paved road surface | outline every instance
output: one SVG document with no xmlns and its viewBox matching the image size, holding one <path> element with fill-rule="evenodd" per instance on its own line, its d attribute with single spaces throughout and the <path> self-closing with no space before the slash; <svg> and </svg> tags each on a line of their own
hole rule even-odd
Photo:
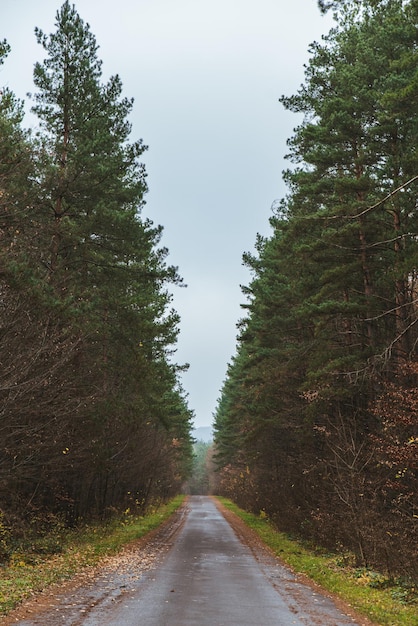
<svg viewBox="0 0 418 626">
<path fill-rule="evenodd" d="M 267 552 L 246 546 L 240 540 L 210 497 L 190 497 L 184 522 L 171 539 L 172 545 L 153 567 L 125 585 L 119 577 L 101 584 L 101 592 L 97 591 L 96 601 L 92 601 L 93 595 L 90 588 L 88 606 L 83 607 L 77 597 L 61 599 L 61 606 L 51 607 L 47 615 L 17 622 L 21 626 L 47 625 L 72 626 L 324 626 L 361 626 L 362 622 L 356 622 L 349 616 L 342 613 L 331 600 L 299 582 L 290 571 L 283 567 Z M 108 593 L 102 592 L 107 585 Z"/>
</svg>

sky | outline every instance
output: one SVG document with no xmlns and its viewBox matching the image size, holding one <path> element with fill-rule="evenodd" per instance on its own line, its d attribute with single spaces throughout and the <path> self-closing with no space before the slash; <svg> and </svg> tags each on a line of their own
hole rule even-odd
<svg viewBox="0 0 418 626">
<path fill-rule="evenodd" d="M 239 286 L 249 284 L 252 276 L 242 262 L 242 253 L 253 251 L 257 233 L 268 236 L 272 204 L 286 194 L 281 172 L 288 167 L 286 141 L 300 121 L 296 115 L 285 110 L 279 101 L 280 95 L 293 95 L 304 80 L 304 66 L 309 58 L 308 48 L 332 27 L 332 18 L 321 16 L 315 0 L 77 0 L 73 2 L 82 19 L 89 24 L 99 46 L 98 56 L 103 62 L 103 82 L 116 73 L 122 78 L 124 96 L 134 99 L 131 140 L 143 139 L 148 148 L 142 159 L 146 166 L 149 188 L 143 215 L 164 227 L 162 242 L 169 250 L 168 264 L 177 266 L 187 288 L 172 287 L 173 307 L 182 318 L 174 362 L 191 366 L 181 379 L 190 408 L 195 412 L 195 427 L 211 425 L 228 365 L 236 349 L 237 323 L 245 314 L 240 306 L 246 301 Z M 0 39 L 6 38 L 12 49 L 0 72 L 0 86 L 7 86 L 31 108 L 27 93 L 33 90 L 33 64 L 43 59 L 43 49 L 36 43 L 34 28 L 39 26 L 47 35 L 55 31 L 55 17 L 64 0 L 0 0 Z M 28 114 L 23 125 L 32 126 L 34 119 Z"/>
</svg>

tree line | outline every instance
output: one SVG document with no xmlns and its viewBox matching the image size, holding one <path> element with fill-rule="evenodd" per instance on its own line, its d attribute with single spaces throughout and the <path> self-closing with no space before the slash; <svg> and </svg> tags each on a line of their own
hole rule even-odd
<svg viewBox="0 0 418 626">
<path fill-rule="evenodd" d="M 354 553 L 357 564 L 384 568 L 391 573 L 418 574 L 417 532 L 418 510 L 418 354 L 418 211 L 418 128 L 417 35 L 418 5 L 417 1 L 385 0 L 378 2 L 321 2 L 323 9 L 334 7 L 335 26 L 321 42 L 312 43 L 303 85 L 295 95 L 281 97 L 281 103 L 301 120 L 288 142 L 290 167 L 284 174 L 288 194 L 274 205 L 271 236 L 257 238 L 255 253 L 243 257 L 253 276 L 249 285 L 243 288 L 245 315 L 240 322 L 236 354 L 230 362 L 215 415 L 215 437 L 219 490 L 253 511 L 265 510 L 283 529 L 333 549 Z"/>
<path fill-rule="evenodd" d="M 38 27 L 34 32 L 46 58 L 34 67 L 33 113 L 40 124 L 37 132 L 23 129 L 23 105 L 7 87 L 0 95 L 0 505 L 4 525 L 53 516 L 72 524 L 81 519 L 108 516 L 112 510 L 139 509 L 154 499 L 165 499 L 178 492 L 192 461 L 191 414 L 178 376 L 185 367 L 171 362 L 180 320 L 171 305 L 169 286 L 182 284 L 177 269 L 167 263 L 167 249 L 160 245 L 162 228 L 141 215 L 148 184 L 141 156 L 146 148 L 141 141 L 130 141 L 131 128 L 128 119 L 134 102 L 122 95 L 122 82 L 117 74 L 104 83 L 96 40 L 90 29 L 67 0 L 56 14 L 56 31 L 48 36 Z M 11 48 L 5 40 L 0 45 L 0 65 L 5 62 Z"/>
</svg>

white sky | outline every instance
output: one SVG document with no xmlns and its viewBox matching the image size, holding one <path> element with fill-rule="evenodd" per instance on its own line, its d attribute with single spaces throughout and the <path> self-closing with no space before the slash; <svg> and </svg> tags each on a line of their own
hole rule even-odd
<svg viewBox="0 0 418 626">
<path fill-rule="evenodd" d="M 99 46 L 98 56 L 103 62 L 103 79 L 118 72 L 122 80 L 125 96 L 134 98 L 132 141 L 142 137 L 150 149 L 144 155 L 149 187 L 144 215 L 164 226 L 163 244 L 170 249 L 169 263 L 177 266 L 189 288 L 173 290 L 173 305 L 182 318 L 176 362 L 191 364 L 182 381 L 196 415 L 195 426 L 210 426 L 230 358 L 235 353 L 237 321 L 242 317 L 240 304 L 245 302 L 239 284 L 249 284 L 250 274 L 242 265 L 242 252 L 253 250 L 257 232 L 268 234 L 272 203 L 286 193 L 280 174 L 285 167 L 286 142 L 299 120 L 280 105 L 279 96 L 294 94 L 303 80 L 303 65 L 308 59 L 308 45 L 330 29 L 333 20 L 320 16 L 316 0 L 117 0 L 76 0 L 75 5 L 80 15 L 90 26 Z M 25 93 L 33 90 L 32 72 L 34 63 L 42 58 L 43 50 L 35 41 L 34 27 L 38 26 L 47 34 L 55 31 L 55 16 L 62 0 L 0 0 L 0 39 L 6 38 L 13 49 L 0 72 L 0 86 L 7 86 L 30 105 Z"/>
</svg>

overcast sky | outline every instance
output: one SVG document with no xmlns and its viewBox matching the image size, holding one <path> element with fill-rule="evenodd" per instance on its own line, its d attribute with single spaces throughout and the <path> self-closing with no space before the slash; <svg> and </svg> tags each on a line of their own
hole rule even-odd
<svg viewBox="0 0 418 626">
<path fill-rule="evenodd" d="M 286 142 L 299 120 L 277 101 L 282 94 L 293 95 L 303 80 L 303 64 L 307 62 L 309 45 L 332 27 L 331 17 L 321 17 L 315 0 L 78 0 L 74 3 L 80 15 L 90 26 L 99 46 L 98 56 L 103 62 L 103 79 L 118 72 L 122 80 L 125 96 L 134 98 L 132 141 L 142 137 L 149 148 L 144 158 L 148 175 L 149 190 L 144 215 L 164 226 L 163 244 L 170 249 L 169 263 L 178 266 L 188 289 L 173 289 L 173 305 L 182 318 L 176 362 L 191 364 L 182 381 L 191 407 L 196 415 L 195 426 L 211 425 L 228 363 L 235 352 L 237 330 L 236 323 L 242 316 L 241 304 L 245 301 L 239 286 L 250 281 L 250 273 L 242 265 L 242 252 L 253 250 L 257 232 L 268 235 L 272 203 L 286 194 L 280 173 L 286 168 Z M 34 63 L 42 59 L 43 51 L 34 38 L 34 27 L 38 26 L 47 34 L 55 31 L 55 16 L 62 0 L 0 0 L 0 39 L 6 38 L 13 50 L 0 71 L 0 86 L 6 85 L 30 106 L 25 94 L 33 89 L 32 73 Z M 33 124 L 28 116 L 26 126 Z"/>
</svg>

